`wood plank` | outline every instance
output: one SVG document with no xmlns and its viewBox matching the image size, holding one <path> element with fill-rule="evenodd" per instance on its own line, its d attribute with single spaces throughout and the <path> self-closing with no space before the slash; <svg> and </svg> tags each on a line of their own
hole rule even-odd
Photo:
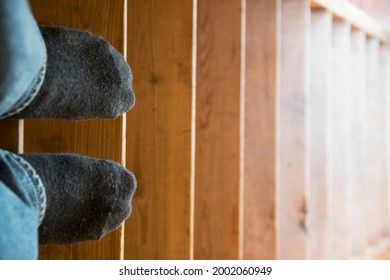
<svg viewBox="0 0 390 280">
<path fill-rule="evenodd" d="M 389 32 L 384 25 L 362 10 L 354 5 L 346 1 L 334 0 L 311 0 L 311 5 L 316 8 L 320 7 L 328 10 L 333 13 L 335 17 L 342 19 L 350 23 L 354 27 L 361 30 L 367 34 L 374 37 L 379 40 L 386 43 L 386 44 L 390 44 L 390 36 Z"/>
<path fill-rule="evenodd" d="M 280 46 L 279 38 L 280 32 L 280 0 L 275 1 L 261 0 L 246 0 L 246 27 L 245 102 L 245 152 L 244 159 L 245 163 L 244 184 L 244 259 L 276 259 L 276 253 L 276 178 L 276 108 L 279 73 L 280 54 L 279 50 Z"/>
<path fill-rule="evenodd" d="M 194 253 L 196 259 L 236 259 L 241 258 L 241 231 L 240 222 L 241 170 L 240 166 L 241 132 L 241 103 L 242 99 L 241 82 L 241 0 L 218 0 L 214 1 L 204 0 L 198 0 L 197 62 L 196 139 L 195 198 L 195 241 Z"/>
<path fill-rule="evenodd" d="M 25 121 L 25 152 L 66 152 L 83 154 L 94 157 L 110 159 L 122 163 L 124 162 L 122 141 L 124 130 L 123 116 L 115 120 L 103 120 L 83 122 L 48 121 Z M 125 35 L 124 30 L 124 14 L 125 0 L 104 1 L 92 0 L 88 1 L 66 0 L 47 1 L 41 0 L 32 0 L 31 4 L 35 16 L 40 24 L 65 26 L 89 31 L 102 36 L 120 51 L 124 52 Z M 99 241 L 84 242 L 73 246 L 65 246 L 51 250 L 44 250 L 40 252 L 55 252 L 40 258 L 64 258 L 69 255 L 71 259 L 120 259 L 123 254 L 121 228 Z"/>
<path fill-rule="evenodd" d="M 71 260 L 72 258 L 72 246 L 65 246 L 45 245 L 40 245 L 39 248 L 39 259 L 42 260 L 54 260 L 52 259 Z"/>
<path fill-rule="evenodd" d="M 23 142 L 24 128 L 24 120 L 0 120 L 0 148 L 11 152 L 18 153 L 23 153 L 23 148 L 24 140 Z"/>
<path fill-rule="evenodd" d="M 390 143 L 389 145 L 390 136 L 390 79 L 388 79 L 390 72 L 390 50 L 388 46 L 382 44 L 380 51 L 381 59 L 380 57 L 381 65 L 380 77 L 381 85 L 381 93 L 384 107 L 382 114 L 382 122 L 384 122 L 384 126 L 386 131 L 386 134 L 384 138 L 386 151 L 383 156 L 385 157 L 384 161 L 386 166 L 385 173 L 385 182 L 382 186 L 382 207 L 383 211 L 382 222 L 382 236 L 388 238 L 390 234 L 390 191 L 389 187 L 390 179 L 389 181 L 390 167 Z"/>
<path fill-rule="evenodd" d="M 311 52 L 310 62 L 311 66 L 310 81 L 309 115 L 310 121 L 310 152 L 309 150 L 310 158 L 309 166 L 310 174 L 310 195 L 308 204 L 310 211 L 309 222 L 310 226 L 309 237 L 310 246 L 309 253 L 309 259 L 329 259 L 331 254 L 330 223 L 331 197 L 329 172 L 330 164 L 330 104 L 330 98 L 332 91 L 331 85 L 332 55 L 332 15 L 328 12 L 324 10 L 316 10 L 311 12 L 311 44 L 310 48 Z"/>
<path fill-rule="evenodd" d="M 365 249 L 367 242 L 367 218 L 365 181 L 366 179 L 365 173 L 366 163 L 366 141 L 365 137 L 366 133 L 366 111 L 365 107 L 366 101 L 366 35 L 359 30 L 353 29 L 351 35 L 351 108 L 351 189 L 351 193 L 353 205 L 351 205 L 352 225 L 353 231 L 351 231 L 351 253 L 353 258 L 361 258 L 365 253 Z"/>
<path fill-rule="evenodd" d="M 197 1 L 189 0 L 146 1 L 128 0 L 128 22 L 127 26 L 128 38 L 128 60 L 134 72 L 134 88 L 137 98 L 135 107 L 127 116 L 127 167 L 135 172 L 138 182 L 138 187 L 133 204 L 133 216 L 126 222 L 125 243 L 125 259 L 193 259 L 193 222 L 194 130 L 195 98 L 194 77 L 195 65 L 193 61 L 195 28 L 194 22 L 194 9 Z"/>
<path fill-rule="evenodd" d="M 351 78 L 350 74 L 351 32 L 351 27 L 349 23 L 341 20 L 336 20 L 333 25 L 333 40 L 332 79 L 332 90 L 330 94 L 331 102 L 331 113 L 330 117 L 331 135 L 330 167 L 332 201 L 331 205 L 332 213 L 332 250 L 331 259 L 348 259 L 350 255 L 350 236 L 352 227 L 349 225 L 350 217 L 349 213 L 351 202 L 350 162 L 351 158 L 350 152 L 351 148 L 350 141 L 351 130 L 350 125 L 350 82 Z"/>
<path fill-rule="evenodd" d="M 381 219 L 380 223 L 381 229 L 381 237 L 388 238 L 390 233 L 389 214 L 390 207 L 389 202 L 389 173 L 388 169 L 389 163 L 389 159 L 388 154 L 390 149 L 388 137 L 389 131 L 388 121 L 389 109 L 389 105 L 388 103 L 390 91 L 389 75 L 390 71 L 389 65 L 390 51 L 386 45 L 382 44 L 380 46 L 380 64 L 379 77 L 380 87 L 378 95 L 379 116 L 378 125 L 381 128 L 378 133 L 379 148 L 383 150 L 379 152 L 380 162 L 380 203 Z"/>
<path fill-rule="evenodd" d="M 309 92 L 309 50 L 310 14 L 309 0 L 282 0 L 281 33 L 281 84 L 279 110 L 278 115 L 280 119 L 278 125 L 278 144 L 277 148 L 278 154 L 277 160 L 278 168 L 278 198 L 277 205 L 279 213 L 278 218 L 278 259 L 305 259 L 307 255 L 307 224 L 308 180 L 307 163 L 309 163 L 307 142 L 308 132 L 307 99 Z"/>
<path fill-rule="evenodd" d="M 384 150 L 381 146 L 381 141 L 382 133 L 386 131 L 381 125 L 381 111 L 380 84 L 379 78 L 380 76 L 380 69 L 379 42 L 375 39 L 368 37 L 366 49 L 367 54 L 366 59 L 366 73 L 367 77 L 366 92 L 366 108 L 367 112 L 366 116 L 367 130 L 367 159 L 365 169 L 367 178 L 366 183 L 366 189 L 368 208 L 367 217 L 368 239 L 369 245 L 376 246 L 379 244 L 381 235 L 381 217 L 382 213 L 381 204 L 381 198 L 383 194 L 381 192 L 382 176 L 384 167 L 381 160 Z"/>
</svg>

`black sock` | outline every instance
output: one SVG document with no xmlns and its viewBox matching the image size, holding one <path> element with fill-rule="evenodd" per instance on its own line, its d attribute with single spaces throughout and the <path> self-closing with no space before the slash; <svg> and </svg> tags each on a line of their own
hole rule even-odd
<svg viewBox="0 0 390 280">
<path fill-rule="evenodd" d="M 59 27 L 40 27 L 47 49 L 47 63 L 46 74 L 41 88 L 37 95 L 29 105 L 19 113 L 10 118 L 35 118 L 68 119 L 73 120 L 103 118 L 115 118 L 129 110 L 135 102 L 135 98 L 132 88 L 132 72 L 121 54 L 102 38 L 87 32 Z"/>
<path fill-rule="evenodd" d="M 22 154 L 18 156 L 22 156 L 35 170 L 40 177 L 45 188 L 47 204 L 45 216 L 39 228 L 39 244 L 68 244 L 86 240 L 97 240 L 116 228 L 131 214 L 131 200 L 136 187 L 136 181 L 134 176 L 122 166 L 112 161 L 94 159 L 88 157 L 70 154 Z"/>
</svg>

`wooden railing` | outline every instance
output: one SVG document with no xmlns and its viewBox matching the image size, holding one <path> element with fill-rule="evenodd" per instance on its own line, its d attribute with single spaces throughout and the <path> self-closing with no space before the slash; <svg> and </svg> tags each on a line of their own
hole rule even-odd
<svg viewBox="0 0 390 280">
<path fill-rule="evenodd" d="M 134 172 L 139 183 L 133 206 L 133 214 L 120 229 L 98 242 L 87 242 L 70 246 L 41 246 L 39 258 L 46 259 L 340 259 L 372 258 L 388 245 L 390 221 L 389 211 L 390 115 L 389 105 L 390 79 L 389 33 L 380 23 L 349 3 L 337 0 L 187 0 L 142 1 L 134 0 L 87 1 L 65 0 L 31 0 L 34 13 L 40 24 L 59 25 L 88 30 L 104 37 L 126 55 L 134 73 L 134 88 L 137 98 L 136 107 L 115 121 L 68 122 L 64 121 L 24 121 L 4 121 L 0 122 L 0 146 L 16 152 L 69 152 L 116 160 Z"/>
</svg>

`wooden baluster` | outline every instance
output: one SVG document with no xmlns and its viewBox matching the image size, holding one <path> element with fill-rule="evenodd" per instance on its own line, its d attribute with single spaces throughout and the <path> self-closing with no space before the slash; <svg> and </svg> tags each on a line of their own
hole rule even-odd
<svg viewBox="0 0 390 280">
<path fill-rule="evenodd" d="M 388 136 L 389 132 L 388 121 L 389 107 L 388 100 L 390 100 L 389 94 L 390 94 L 389 79 L 390 81 L 389 54 L 390 54 L 389 47 L 383 43 L 380 46 L 380 63 L 379 78 L 380 88 L 378 94 L 378 106 L 379 114 L 378 125 L 379 129 L 378 134 L 379 148 L 382 150 L 379 155 L 380 175 L 380 203 L 381 219 L 380 223 L 381 227 L 381 237 L 385 238 L 389 237 L 389 195 L 389 173 L 388 169 L 389 159 L 388 154 L 389 150 L 389 145 Z"/>
<path fill-rule="evenodd" d="M 366 99 L 366 35 L 359 30 L 353 29 L 351 35 L 351 97 L 350 101 L 351 115 L 351 132 L 350 136 L 351 146 L 351 195 L 353 204 L 351 206 L 352 223 L 351 228 L 355 229 L 351 231 L 352 247 L 351 249 L 353 258 L 360 258 L 364 256 L 367 242 L 367 217 L 365 181 L 366 181 L 365 171 L 366 165 L 366 142 L 365 138 L 366 132 L 366 108 L 365 110 Z"/>
<path fill-rule="evenodd" d="M 380 75 L 379 52 L 379 41 L 373 38 L 368 38 L 366 49 L 367 54 L 366 61 L 367 88 L 366 95 L 366 108 L 367 112 L 366 116 L 367 132 L 367 160 L 364 168 L 366 172 L 366 198 L 368 205 L 367 220 L 368 238 L 368 242 L 371 247 L 375 247 L 379 245 L 381 234 L 381 225 L 380 227 L 382 209 L 381 208 L 381 184 L 383 183 L 381 177 L 383 172 L 381 158 L 385 152 L 381 146 L 381 133 L 386 131 L 381 127 L 380 117 L 381 113 L 380 85 L 379 80 Z"/>
<path fill-rule="evenodd" d="M 350 94 L 351 68 L 350 70 L 351 38 L 351 28 L 349 24 L 341 20 L 335 20 L 333 26 L 333 44 L 332 75 L 332 89 L 330 94 L 331 102 L 330 118 L 331 136 L 330 169 L 332 201 L 331 205 L 332 217 L 332 253 L 331 258 L 336 259 L 346 259 L 350 257 L 350 236 L 352 229 L 350 222 L 350 205 L 352 205 L 351 196 L 351 181 L 350 174 L 351 146 L 350 142 L 351 130 L 350 124 L 351 120 L 350 115 Z"/>
<path fill-rule="evenodd" d="M 280 99 L 278 111 L 277 163 L 278 167 L 278 199 L 277 203 L 278 211 L 278 258 L 285 259 L 305 259 L 307 255 L 307 233 L 308 183 L 308 166 L 309 158 L 307 142 L 308 136 L 308 117 L 307 112 L 309 88 L 309 48 L 310 14 L 309 1 L 303 0 L 282 0 L 281 27 L 281 78 Z"/>
<path fill-rule="evenodd" d="M 310 244 L 309 259 L 329 259 L 331 255 L 330 222 L 330 214 L 331 196 L 329 176 L 330 160 L 330 131 L 329 126 L 331 119 L 330 113 L 331 89 L 332 45 L 332 15 L 325 10 L 319 9 L 313 9 L 311 15 L 311 41 L 310 50 L 311 56 L 310 61 L 311 65 L 310 82 L 309 114 L 310 122 L 309 131 L 310 129 L 310 160 L 309 164 L 310 176 L 310 195 L 308 204 L 309 214 L 309 240 Z"/>
<path fill-rule="evenodd" d="M 390 234 L 390 192 L 389 187 L 390 180 L 389 176 L 390 172 L 390 81 L 389 77 L 390 73 L 390 52 L 388 44 L 382 44 L 380 51 L 380 66 L 381 98 L 383 103 L 382 106 L 382 112 L 381 119 L 382 127 L 385 131 L 385 135 L 382 135 L 384 143 L 383 144 L 386 152 L 382 152 L 382 159 L 385 165 L 384 176 L 383 178 L 384 182 L 382 185 L 382 207 L 383 211 L 382 220 L 382 236 L 388 238 Z"/>
</svg>

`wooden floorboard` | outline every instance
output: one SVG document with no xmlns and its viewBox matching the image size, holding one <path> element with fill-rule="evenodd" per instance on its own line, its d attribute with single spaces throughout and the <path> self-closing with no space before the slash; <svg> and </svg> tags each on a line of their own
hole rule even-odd
<svg viewBox="0 0 390 280">
<path fill-rule="evenodd" d="M 127 156 L 126 166 L 136 174 L 138 186 L 134 200 L 132 217 L 126 222 L 125 233 L 125 259 L 193 259 L 193 225 L 194 127 L 195 105 L 193 49 L 194 35 L 193 15 L 196 1 L 190 0 L 145 1 L 129 0 L 128 5 L 127 43 L 128 53 L 128 61 L 134 71 L 134 88 L 137 100 L 134 108 L 127 116 L 127 132 L 126 136 Z"/>
<path fill-rule="evenodd" d="M 123 138 L 124 128 L 123 116 L 115 120 L 101 120 L 81 122 L 53 121 L 25 121 L 25 152 L 60 152 L 77 153 L 94 157 L 109 159 L 120 163 L 124 162 L 122 142 Z M 94 0 L 89 1 L 65 0 L 46 1 L 42 0 L 31 0 L 31 5 L 34 14 L 39 24 L 63 26 L 89 31 L 106 39 L 116 48 L 123 53 L 125 49 L 124 14 L 125 0 L 102 1 Z M 40 258 L 59 259 L 63 258 L 78 259 L 120 259 L 123 255 L 121 228 L 99 241 L 84 242 L 77 245 L 59 247 L 52 249 L 42 248 Z"/>
<path fill-rule="evenodd" d="M 246 5 L 246 43 L 245 50 L 246 54 L 245 73 L 245 142 L 244 165 L 244 230 L 243 234 L 244 250 L 243 255 L 244 259 L 276 259 L 276 190 L 276 106 L 278 98 L 278 90 L 280 54 L 279 50 L 280 46 L 279 38 L 280 32 L 280 1 L 256 0 L 247 0 Z"/>
<path fill-rule="evenodd" d="M 0 148 L 15 153 L 19 153 L 23 152 L 23 142 L 24 124 L 24 120 L 0 120 Z"/>
<path fill-rule="evenodd" d="M 241 0 L 228 1 L 224 0 L 211 1 L 207 0 L 198 0 L 197 41 L 197 76 L 196 109 L 196 140 L 195 193 L 195 224 L 194 255 L 196 259 L 237 259 L 242 257 L 240 217 L 241 197 L 241 170 L 240 166 L 241 150 L 241 75 Z"/>
</svg>

